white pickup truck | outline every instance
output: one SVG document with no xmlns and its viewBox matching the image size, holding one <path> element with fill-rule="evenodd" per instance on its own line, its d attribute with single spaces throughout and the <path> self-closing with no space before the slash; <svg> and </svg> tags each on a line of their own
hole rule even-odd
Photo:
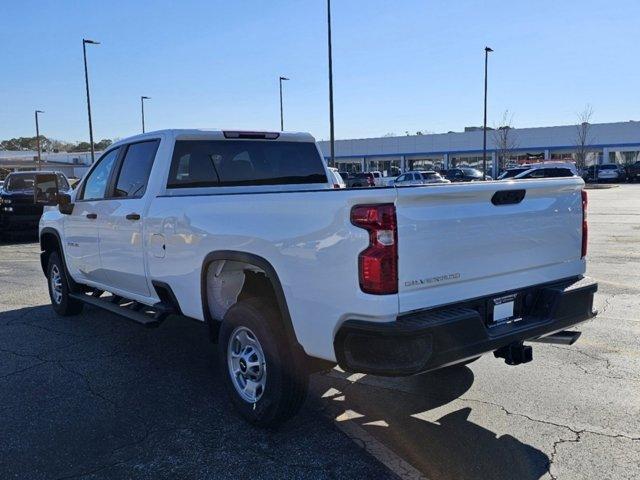
<svg viewBox="0 0 640 480">
<path fill-rule="evenodd" d="M 61 315 L 77 314 L 86 303 L 112 311 L 148 326 L 157 325 L 170 313 L 203 321 L 219 347 L 219 358 L 232 403 L 246 420 L 261 426 L 275 426 L 295 413 L 305 399 L 308 372 L 338 363 L 344 370 L 381 375 L 409 375 L 468 362 L 489 351 L 513 365 L 532 360 L 530 341 L 572 343 L 580 333 L 564 330 L 595 315 L 592 306 L 597 285 L 584 276 L 587 239 L 586 198 L 581 178 L 463 183 L 424 186 L 334 189 L 315 141 L 309 134 L 192 130 L 165 130 L 140 135 L 114 143 L 94 164 L 74 192 L 51 194 L 40 222 L 41 261 L 54 310 Z M 37 180 L 40 190 L 50 192 L 55 180 L 42 174 Z"/>
</svg>

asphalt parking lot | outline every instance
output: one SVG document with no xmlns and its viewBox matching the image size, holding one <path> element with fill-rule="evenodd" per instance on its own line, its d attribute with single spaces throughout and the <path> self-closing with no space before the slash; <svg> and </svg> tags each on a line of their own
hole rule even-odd
<svg viewBox="0 0 640 480">
<path fill-rule="evenodd" d="M 169 318 L 158 330 L 148 330 L 91 307 L 78 317 L 59 318 L 52 313 L 38 259 L 38 245 L 31 239 L 13 240 L 0 244 L 0 478 L 338 478 L 523 479 L 640 478 L 640 209 L 640 185 L 622 185 L 617 188 L 590 191 L 590 274 L 600 282 L 596 303 L 601 315 L 579 327 L 584 334 L 574 347 L 534 344 L 534 362 L 513 368 L 488 355 L 467 367 L 402 379 L 349 375 L 336 370 L 313 376 L 311 393 L 301 414 L 277 433 L 252 429 L 235 417 L 223 396 L 220 373 L 214 363 L 215 351 L 198 323 L 176 317 Z"/>
</svg>

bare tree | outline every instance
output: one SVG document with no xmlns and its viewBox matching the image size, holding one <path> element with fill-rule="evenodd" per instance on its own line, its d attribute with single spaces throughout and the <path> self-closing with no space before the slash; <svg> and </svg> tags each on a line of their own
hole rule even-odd
<svg viewBox="0 0 640 480">
<path fill-rule="evenodd" d="M 589 146 L 592 142 L 591 133 L 591 119 L 593 115 L 593 109 L 591 105 L 587 104 L 582 112 L 577 114 L 578 123 L 576 126 L 576 137 L 575 141 L 576 153 L 576 165 L 580 171 L 586 167 L 586 160 L 590 150 Z"/>
<path fill-rule="evenodd" d="M 498 157 L 498 164 L 499 170 L 505 169 L 510 158 L 518 146 L 518 142 L 514 132 L 513 131 L 513 113 L 510 113 L 509 110 L 504 110 L 500 123 L 492 132 L 495 146 Z"/>
</svg>

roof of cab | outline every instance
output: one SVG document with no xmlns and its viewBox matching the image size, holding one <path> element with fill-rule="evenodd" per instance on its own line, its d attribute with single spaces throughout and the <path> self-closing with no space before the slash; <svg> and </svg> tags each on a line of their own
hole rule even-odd
<svg viewBox="0 0 640 480">
<path fill-rule="evenodd" d="M 113 143 L 113 146 L 164 136 L 174 139 L 191 139 L 236 140 L 239 138 L 229 138 L 225 137 L 225 132 L 229 133 L 231 132 L 245 134 L 278 134 L 277 138 L 269 140 L 273 141 L 315 142 L 315 138 L 310 134 L 305 132 L 289 132 L 256 130 L 230 129 L 219 130 L 221 129 L 166 129 L 148 132 L 125 138 Z"/>
</svg>

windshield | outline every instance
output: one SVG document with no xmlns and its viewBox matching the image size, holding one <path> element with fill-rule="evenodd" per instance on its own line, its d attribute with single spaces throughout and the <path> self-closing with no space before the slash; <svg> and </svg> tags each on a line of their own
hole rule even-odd
<svg viewBox="0 0 640 480">
<path fill-rule="evenodd" d="M 31 190 L 33 189 L 35 174 L 33 173 L 26 173 L 24 174 L 13 174 L 8 177 L 4 186 L 5 191 L 12 191 Z"/>
</svg>

